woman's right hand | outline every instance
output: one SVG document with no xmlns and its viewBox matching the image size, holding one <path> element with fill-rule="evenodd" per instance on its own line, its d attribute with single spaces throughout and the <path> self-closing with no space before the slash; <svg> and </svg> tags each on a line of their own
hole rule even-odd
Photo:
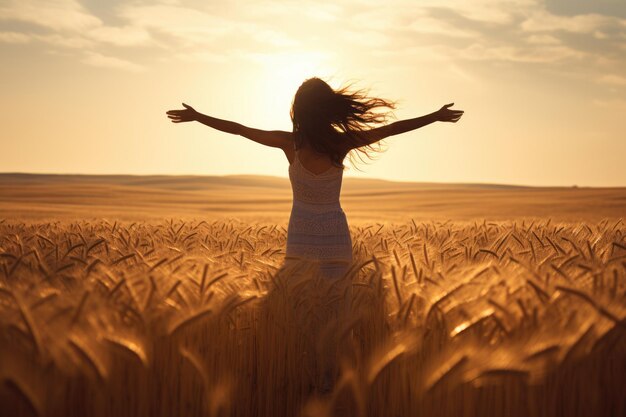
<svg viewBox="0 0 626 417">
<path fill-rule="evenodd" d="M 166 112 L 166 113 L 173 123 L 188 122 L 197 120 L 198 112 L 190 106 L 189 106 L 184 103 L 181 104 L 186 108 L 182 110 L 171 110 Z"/>
<path fill-rule="evenodd" d="M 458 110 L 453 110 L 449 108 L 455 104 L 453 103 L 444 105 L 439 111 L 435 112 L 437 121 L 447 122 L 451 122 L 456 123 L 461 117 L 464 113 L 464 111 Z"/>
</svg>

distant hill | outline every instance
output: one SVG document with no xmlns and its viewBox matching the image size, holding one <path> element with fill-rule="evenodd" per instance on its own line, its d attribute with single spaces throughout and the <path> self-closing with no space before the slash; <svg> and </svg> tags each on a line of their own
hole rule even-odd
<svg viewBox="0 0 626 417">
<path fill-rule="evenodd" d="M 212 216 L 250 217 L 287 222 L 291 208 L 292 194 L 288 178 L 250 175 L 200 176 L 70 175 L 7 173 L 0 175 L 0 218 L 11 219 L 116 217 L 126 219 L 185 217 L 204 218 Z M 552 217 L 566 220 L 614 218 L 626 215 L 626 188 L 552 187 L 538 187 L 492 184 L 464 184 L 397 182 L 375 179 L 361 179 L 344 177 L 341 202 L 349 220 L 405 221 L 409 219 L 503 219 L 533 217 Z"/>
</svg>

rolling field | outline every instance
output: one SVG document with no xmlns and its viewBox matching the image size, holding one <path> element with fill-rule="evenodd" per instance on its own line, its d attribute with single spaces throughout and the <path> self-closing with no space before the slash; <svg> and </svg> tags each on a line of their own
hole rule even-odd
<svg viewBox="0 0 626 417">
<path fill-rule="evenodd" d="M 345 180 L 342 202 L 350 224 L 355 262 L 343 283 L 329 283 L 317 276 L 314 264 L 283 265 L 290 194 L 287 181 L 255 177 L 187 178 L 149 177 L 66 177 L 1 175 L 0 184 L 0 408 L 12 416 L 460 416 L 626 416 L 626 262 L 625 189 L 543 189 L 528 187 L 394 183 L 372 180 Z M 331 394 L 317 393 L 324 352 L 339 344 L 340 378 Z M 334 312 L 351 291 L 350 315 L 337 317 Z"/>
<path fill-rule="evenodd" d="M 248 221 L 271 221 L 286 227 L 292 202 L 292 194 L 288 178 L 246 175 L 226 176 L 112 176 L 13 174 L 0 174 L 0 218 L 30 221 L 55 219 L 60 220 L 95 219 L 104 218 L 133 221 L 176 219 L 237 218 Z M 350 223 L 395 221 L 468 220 L 480 219 L 503 220 L 530 218 L 551 218 L 572 221 L 599 221 L 605 218 L 620 218 L 626 214 L 626 188 L 531 187 L 489 184 L 455 184 L 394 182 L 375 179 L 344 178 L 341 197 L 341 202 Z"/>
</svg>

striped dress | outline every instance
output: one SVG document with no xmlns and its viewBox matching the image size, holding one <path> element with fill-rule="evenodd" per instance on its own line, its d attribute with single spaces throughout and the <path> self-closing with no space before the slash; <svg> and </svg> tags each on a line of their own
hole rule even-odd
<svg viewBox="0 0 626 417">
<path fill-rule="evenodd" d="M 293 195 L 293 203 L 289 221 L 286 248 L 286 261 L 304 259 L 319 261 L 320 272 L 329 279 L 339 279 L 347 272 L 353 259 L 351 238 L 346 216 L 339 202 L 343 173 L 343 168 L 333 166 L 321 174 L 315 174 L 306 169 L 301 163 L 296 149 L 293 163 L 289 167 L 289 174 Z"/>
</svg>

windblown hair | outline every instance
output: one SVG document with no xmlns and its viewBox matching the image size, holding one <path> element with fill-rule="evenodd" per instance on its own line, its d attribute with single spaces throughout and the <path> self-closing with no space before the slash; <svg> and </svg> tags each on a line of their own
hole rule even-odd
<svg viewBox="0 0 626 417">
<path fill-rule="evenodd" d="M 367 143 L 361 133 L 372 128 L 374 124 L 384 123 L 389 119 L 390 111 L 384 112 L 373 111 L 380 108 L 395 109 L 396 106 L 394 102 L 379 98 L 369 97 L 366 91 L 362 90 L 351 91 L 351 84 L 335 91 L 326 82 L 319 78 L 313 77 L 304 81 L 297 91 L 292 104 L 290 114 L 293 125 L 296 149 L 300 149 L 305 143 L 312 147 L 316 152 L 328 155 L 334 164 L 345 169 L 342 161 L 351 150 L 365 155 L 371 159 L 370 151 L 380 151 L 380 143 L 376 142 L 378 149 Z M 350 160 L 354 164 L 351 153 Z"/>
</svg>

